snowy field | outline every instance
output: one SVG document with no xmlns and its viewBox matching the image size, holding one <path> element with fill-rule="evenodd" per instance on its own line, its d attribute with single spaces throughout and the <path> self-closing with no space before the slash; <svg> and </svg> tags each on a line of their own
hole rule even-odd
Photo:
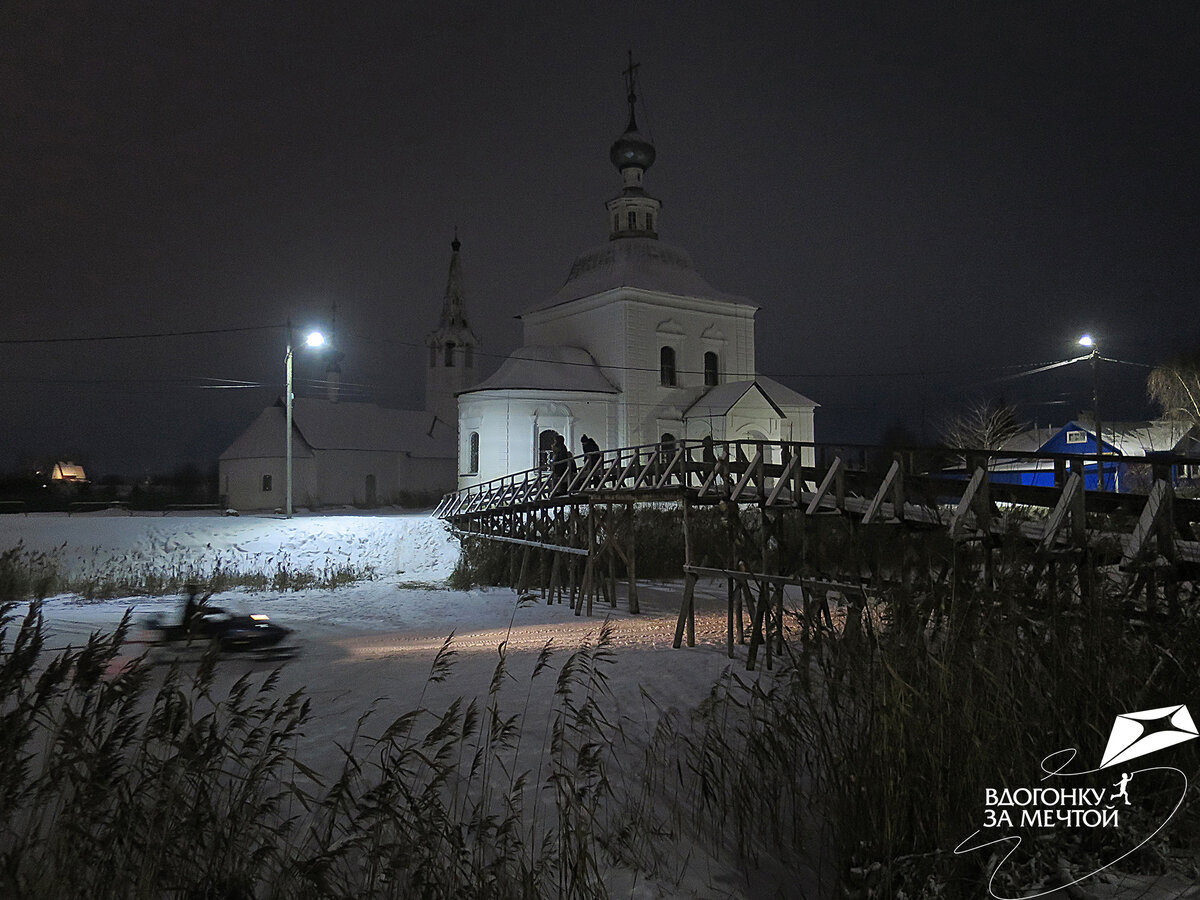
<svg viewBox="0 0 1200 900">
<path fill-rule="evenodd" d="M 0 516 L 0 550 L 16 545 L 53 554 L 68 573 L 93 573 L 108 567 L 150 566 L 207 569 L 218 562 L 227 569 L 269 570 L 277 566 L 318 572 L 331 566 L 370 567 L 377 577 L 335 590 L 228 592 L 213 599 L 229 609 L 265 613 L 293 630 L 301 652 L 283 666 L 281 690 L 304 689 L 314 702 L 315 718 L 306 728 L 298 753 L 316 769 L 334 772 L 341 760 L 335 742 L 346 740 L 365 710 L 375 709 L 371 722 L 381 727 L 422 700 L 428 707 L 486 695 L 500 643 L 507 640 L 511 706 L 525 709 L 526 728 L 542 733 L 552 713 L 554 674 L 571 651 L 596 636 L 605 617 L 615 623 L 615 664 L 608 668 L 613 721 L 620 721 L 628 764 L 619 775 L 635 784 L 640 777 L 648 735 L 664 716 L 686 726 L 688 717 L 730 665 L 742 677 L 771 678 L 770 673 L 745 673 L 744 652 L 733 662 L 726 657 L 724 586 L 701 583 L 697 596 L 696 648 L 671 648 L 680 598 L 679 584 L 640 584 L 642 615 L 629 615 L 623 595 L 616 610 L 598 605 L 594 618 L 578 617 L 561 604 L 522 602 L 508 589 L 450 590 L 445 583 L 457 560 L 458 544 L 442 524 L 427 515 L 260 517 L 88 514 Z M 611 896 L 639 898 L 825 897 L 814 871 L 775 872 L 765 859 L 759 871 L 744 871 L 707 845 L 667 840 L 659 847 L 653 876 L 614 866 L 605 873 Z M 170 619 L 180 614 L 181 597 L 142 597 L 96 602 L 60 595 L 44 603 L 51 649 L 80 644 L 92 630 L 111 630 L 130 606 L 137 621 L 154 614 Z M 1122 882 L 1088 886 L 1093 898 L 1200 897 L 1200 889 L 1174 881 L 1129 877 Z M 447 635 L 453 633 L 457 653 L 452 677 L 443 684 L 427 685 L 431 661 Z M 265 675 L 274 665 L 231 658 L 220 663 L 228 682 L 252 669 Z M 539 652 L 549 640 L 556 651 L 551 673 L 532 686 L 531 677 Z M 128 649 L 133 656 L 145 649 L 136 630 Z"/>
<path fill-rule="evenodd" d="M 605 617 L 615 624 L 616 663 L 608 668 L 614 720 L 622 722 L 633 766 L 624 776 L 637 780 L 647 735 L 665 714 L 684 722 L 731 661 L 725 655 L 725 602 L 711 586 L 698 594 L 697 647 L 672 649 L 680 593 L 678 584 L 640 584 L 642 614 L 630 616 L 623 595 L 617 609 L 597 605 L 594 617 L 576 616 L 566 606 L 531 600 L 519 605 L 514 591 L 496 588 L 454 591 L 444 585 L 457 560 L 458 545 L 442 523 L 426 515 L 298 517 L 144 516 L 90 514 L 0 517 L 0 549 L 20 543 L 29 550 L 53 553 L 69 573 L 93 573 L 107 566 L 191 566 L 201 571 L 218 559 L 226 568 L 269 569 L 277 565 L 318 571 L 329 565 L 372 566 L 377 578 L 335 590 L 227 592 L 212 599 L 229 609 L 263 613 L 294 630 L 301 653 L 284 665 L 281 691 L 302 687 L 314 702 L 317 717 L 306 729 L 300 752 L 314 767 L 332 772 L 341 761 L 334 742 L 346 740 L 362 712 L 372 707 L 381 726 L 415 705 L 423 690 L 426 704 L 485 695 L 496 662 L 498 645 L 506 640 L 514 706 L 529 704 L 525 720 L 540 732 L 552 713 L 554 672 L 541 676 L 539 689 L 530 690 L 530 677 L 540 650 L 552 641 L 555 670 L 572 650 L 596 636 Z M 659 860 L 661 870 L 652 880 L 618 868 L 606 876 L 613 896 L 754 898 L 762 894 L 760 874 L 740 872 L 691 845 L 676 847 L 675 858 Z M 137 622 L 150 615 L 178 616 L 182 600 L 179 596 L 92 601 L 61 595 L 44 603 L 51 647 L 77 646 L 93 630 L 111 630 L 130 606 Z M 425 686 L 433 656 L 451 632 L 457 652 L 453 677 L 444 684 Z M 269 664 L 228 659 L 220 665 L 230 681 L 252 668 L 267 673 Z M 819 897 L 810 877 L 795 872 L 787 896 Z M 133 656 L 145 649 L 136 630 L 128 650 Z"/>
<path fill-rule="evenodd" d="M 74 515 L 50 514 L 0 516 L 0 548 L 22 543 L 28 550 L 53 553 L 66 575 L 81 576 L 109 567 L 145 567 L 210 572 L 217 566 L 234 571 L 271 571 L 278 568 L 314 572 L 346 566 L 372 570 L 382 576 L 398 575 L 413 581 L 445 579 L 453 569 L 458 547 L 441 523 L 424 514 L 382 516 L 350 515 L 298 517 L 289 520 L 276 516 L 168 515 L 119 512 Z"/>
</svg>

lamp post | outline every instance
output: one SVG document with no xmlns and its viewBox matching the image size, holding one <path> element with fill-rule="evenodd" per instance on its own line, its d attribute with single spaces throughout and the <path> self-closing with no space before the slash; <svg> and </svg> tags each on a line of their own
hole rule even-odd
<svg viewBox="0 0 1200 900">
<path fill-rule="evenodd" d="M 286 473 L 285 477 L 286 491 L 285 517 L 290 519 L 293 514 L 293 449 L 292 444 L 294 391 L 293 386 L 293 361 L 292 328 L 290 321 L 287 326 L 287 339 L 285 361 L 286 385 L 285 405 L 286 433 Z M 318 331 L 312 331 L 305 338 L 305 345 L 314 348 L 322 347 L 326 341 L 324 335 Z"/>
<path fill-rule="evenodd" d="M 1093 387 L 1093 413 L 1095 429 L 1097 469 L 1097 490 L 1104 491 L 1104 481 L 1102 429 L 1099 413 L 1098 386 L 1098 368 L 1099 353 L 1096 341 L 1090 334 L 1085 333 L 1078 340 L 1077 345 L 1090 349 L 1089 359 L 1091 364 Z"/>
</svg>

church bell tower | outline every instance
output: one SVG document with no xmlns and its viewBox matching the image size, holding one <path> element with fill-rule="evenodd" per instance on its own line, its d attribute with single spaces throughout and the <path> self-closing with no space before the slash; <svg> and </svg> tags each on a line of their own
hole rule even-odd
<svg viewBox="0 0 1200 900">
<path fill-rule="evenodd" d="M 463 281 L 460 254 L 461 243 L 456 232 L 451 245 L 452 250 L 445 294 L 438 328 L 427 336 L 428 362 L 426 377 L 426 409 L 452 428 L 457 428 L 458 418 L 456 394 L 472 386 L 476 380 L 475 359 L 480 342 L 467 323 L 463 290 Z"/>
</svg>

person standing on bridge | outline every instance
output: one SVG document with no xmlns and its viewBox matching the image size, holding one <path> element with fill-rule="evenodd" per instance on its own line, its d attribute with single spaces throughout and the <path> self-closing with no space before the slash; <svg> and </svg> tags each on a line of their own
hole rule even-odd
<svg viewBox="0 0 1200 900">
<path fill-rule="evenodd" d="M 598 462 L 600 455 L 600 448 L 594 439 L 585 434 L 581 438 L 581 447 L 584 453 L 584 465 L 585 471 L 594 475 L 593 468 Z"/>
<path fill-rule="evenodd" d="M 553 491 L 555 495 L 565 494 L 574 475 L 575 466 L 573 458 L 563 439 L 562 435 L 556 435 L 552 451 L 553 462 L 552 467 L 552 479 Z"/>
</svg>

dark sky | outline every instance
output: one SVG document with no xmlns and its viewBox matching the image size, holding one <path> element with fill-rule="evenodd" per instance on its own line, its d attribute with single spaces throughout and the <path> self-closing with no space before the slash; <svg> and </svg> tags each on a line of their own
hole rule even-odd
<svg viewBox="0 0 1200 900">
<path fill-rule="evenodd" d="M 454 225 L 462 238 L 469 312 L 488 352 L 503 356 L 520 342 L 519 311 L 557 289 L 576 255 L 608 237 L 603 202 L 620 190 L 607 150 L 626 122 L 621 74 L 629 47 L 641 62 L 639 122 L 659 151 L 645 184 L 663 203 L 660 236 L 689 250 L 713 286 L 758 303 L 758 368 L 818 400 L 817 438 L 873 440 L 892 421 L 933 438 L 939 416 L 973 397 L 1006 396 L 1031 420 L 1063 422 L 1091 402 L 1086 364 L 1001 383 L 1001 375 L 1078 354 L 1072 340 L 1091 329 L 1108 356 L 1148 364 L 1199 344 L 1200 3 L 1179 2 L 834 3 L 677 3 L 131 2 L 14 2 L 0 9 L 0 293 L 3 303 L 0 469 L 66 455 L 84 459 L 94 474 L 167 472 L 186 462 L 210 463 L 283 385 L 283 322 L 327 319 L 335 302 L 344 377 L 362 398 L 408 407 L 421 404 L 425 334 L 436 324 Z M 1100 393 L 1110 416 L 1142 416 L 1145 369 L 1103 363 Z M 41 340 L 201 331 L 221 333 L 47 343 Z M 322 361 L 301 360 L 298 394 L 323 373 Z"/>
</svg>

